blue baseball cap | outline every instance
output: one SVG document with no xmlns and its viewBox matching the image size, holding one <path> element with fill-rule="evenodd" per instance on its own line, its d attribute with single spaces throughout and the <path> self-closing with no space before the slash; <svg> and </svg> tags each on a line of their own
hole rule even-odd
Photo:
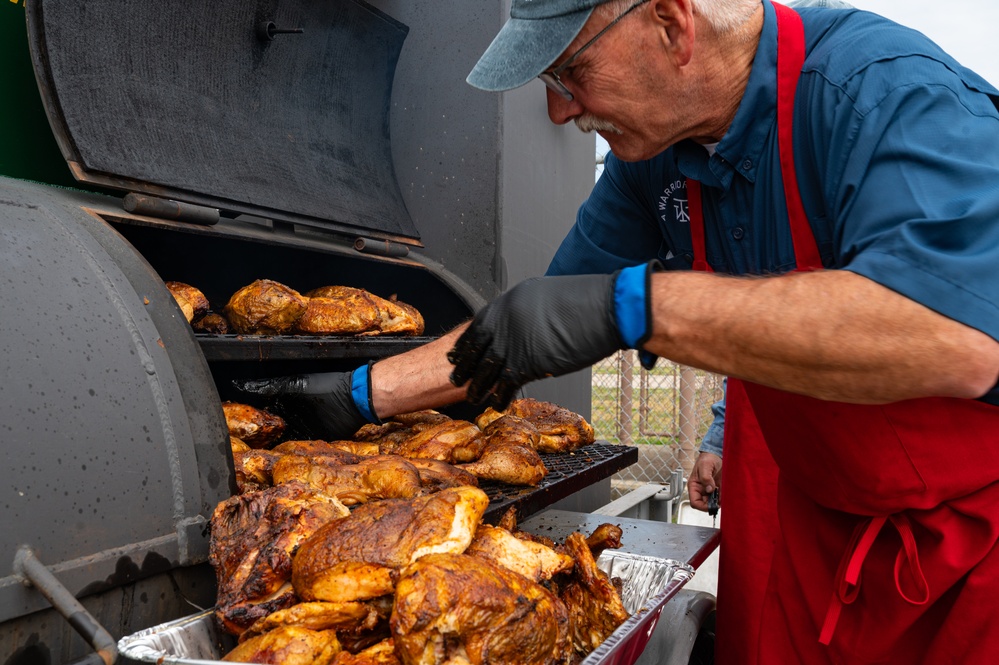
<svg viewBox="0 0 999 665">
<path fill-rule="evenodd" d="M 555 59 L 568 47 L 579 33 L 596 6 L 609 0 L 513 0 L 510 18 L 481 57 L 467 78 L 467 82 L 477 88 L 488 91 L 504 91 L 519 87 L 529 82 L 554 63 Z"/>
</svg>

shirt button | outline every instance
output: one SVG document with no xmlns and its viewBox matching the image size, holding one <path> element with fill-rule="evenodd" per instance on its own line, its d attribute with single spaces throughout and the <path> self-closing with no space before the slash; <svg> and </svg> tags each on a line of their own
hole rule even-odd
<svg viewBox="0 0 999 665">
<path fill-rule="evenodd" d="M 735 227 L 731 232 L 732 237 L 736 240 L 741 240 L 744 236 L 745 233 L 743 227 Z"/>
<path fill-rule="evenodd" d="M 683 258 L 689 263 L 693 263 L 694 258 L 692 254 L 688 253 L 684 253 L 686 254 L 683 254 Z"/>
<path fill-rule="evenodd" d="M 743 171 L 747 171 L 751 169 L 753 165 L 753 163 L 751 159 L 746 159 L 742 162 L 741 167 Z"/>
</svg>

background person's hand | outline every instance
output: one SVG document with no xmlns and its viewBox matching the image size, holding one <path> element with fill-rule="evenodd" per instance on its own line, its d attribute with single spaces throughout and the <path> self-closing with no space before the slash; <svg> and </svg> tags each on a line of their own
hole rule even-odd
<svg viewBox="0 0 999 665">
<path fill-rule="evenodd" d="M 704 511 L 708 511 L 708 498 L 721 484 L 722 457 L 712 453 L 703 452 L 698 455 L 687 483 L 689 500 L 691 507 Z"/>
<path fill-rule="evenodd" d="M 377 422 L 368 405 L 368 390 L 369 366 L 364 366 L 352 372 L 315 373 L 256 380 L 233 380 L 234 387 L 245 393 L 273 399 L 284 417 L 302 434 L 332 440 L 349 438 L 362 426 L 370 422 Z M 362 408 L 367 408 L 370 415 L 362 414 Z M 357 400 L 358 395 L 363 399 L 360 405 Z M 363 372 L 362 376 L 354 377 L 357 372 Z"/>
</svg>

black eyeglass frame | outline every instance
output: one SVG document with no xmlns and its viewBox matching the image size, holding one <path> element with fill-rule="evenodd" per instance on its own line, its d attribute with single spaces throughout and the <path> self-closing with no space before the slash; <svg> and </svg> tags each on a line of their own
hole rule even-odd
<svg viewBox="0 0 999 665">
<path fill-rule="evenodd" d="M 561 64 L 551 70 L 547 70 L 539 74 L 538 78 L 544 82 L 547 87 L 559 95 L 567 101 L 573 101 L 574 97 L 558 76 L 573 63 L 575 59 L 595 42 L 613 26 L 635 9 L 649 0 L 638 0 L 628 8 L 572 54 Z"/>
</svg>

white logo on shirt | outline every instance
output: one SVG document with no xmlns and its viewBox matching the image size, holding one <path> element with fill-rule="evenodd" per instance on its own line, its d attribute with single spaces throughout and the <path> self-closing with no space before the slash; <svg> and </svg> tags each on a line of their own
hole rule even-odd
<svg viewBox="0 0 999 665">
<path fill-rule="evenodd" d="M 667 218 L 666 212 L 672 208 L 675 221 L 679 223 L 690 223 L 690 218 L 688 200 L 685 196 L 686 190 L 686 184 L 685 180 L 676 180 L 668 185 L 664 190 L 663 194 L 660 198 L 659 207 L 661 221 L 666 222 Z M 684 198 L 680 198 L 679 194 L 684 195 Z"/>
</svg>

